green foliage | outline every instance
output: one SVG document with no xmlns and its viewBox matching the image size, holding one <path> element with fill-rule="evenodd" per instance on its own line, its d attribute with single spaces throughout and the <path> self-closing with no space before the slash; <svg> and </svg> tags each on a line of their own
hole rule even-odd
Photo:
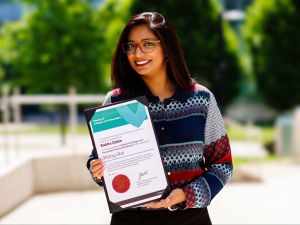
<svg viewBox="0 0 300 225">
<path fill-rule="evenodd" d="M 4 83 L 11 87 L 15 82 L 14 81 L 18 80 L 18 74 L 14 67 L 12 66 L 12 62 L 18 58 L 19 56 L 19 46 L 18 48 L 19 43 L 14 40 L 22 40 L 24 37 L 24 22 L 20 21 L 13 23 L 6 23 L 2 28 L 2 30 L 0 38 L 0 70 L 2 70 L 4 80 L 3 85 Z"/>
<path fill-rule="evenodd" d="M 258 90 L 269 105 L 279 110 L 286 110 L 291 108 L 300 103 L 300 94 L 299 90 L 300 78 L 299 74 L 300 68 L 299 57 L 300 59 L 300 32 L 299 28 L 300 20 L 300 3 L 296 0 L 257 0 L 248 8 L 246 22 L 244 28 L 244 33 L 248 42 L 252 55 L 253 68 L 252 69 L 257 81 Z"/>
<path fill-rule="evenodd" d="M 22 85 L 29 92 L 56 93 L 66 93 L 68 89 L 71 85 L 77 88 L 79 92 L 85 91 L 89 92 L 100 91 L 104 89 L 104 77 L 100 75 L 99 63 L 101 52 L 101 35 L 98 34 L 96 25 L 93 19 L 93 13 L 91 5 L 87 1 L 79 0 L 46 0 L 42 1 L 36 0 L 27 0 L 32 4 L 30 12 L 20 21 L 5 26 L 5 34 L 8 40 L 9 51 L 11 55 L 9 61 L 14 70 L 14 76 L 18 78 L 14 80 L 15 84 Z"/>
<path fill-rule="evenodd" d="M 0 67 L 0 81 L 1 83 L 1 79 L 2 81 L 4 77 L 4 69 Z"/>
<path fill-rule="evenodd" d="M 4 59 L 6 54 L 5 51 L 5 42 L 2 30 L 1 29 L 0 27 L 0 89 L 1 91 L 2 81 L 3 80 L 5 73 L 4 68 L 4 64 L 5 60 Z"/>
<path fill-rule="evenodd" d="M 98 9 L 94 10 L 90 0 L 25 0 L 30 5 L 28 14 L 19 21 L 5 25 L 4 28 L 5 51 L 7 52 L 6 61 L 10 68 L 5 70 L 7 74 L 5 80 L 16 85 L 21 85 L 28 92 L 57 93 L 65 93 L 70 85 L 75 86 L 79 92 L 92 92 L 107 91 L 110 86 L 109 73 L 113 52 L 122 28 L 129 17 L 129 13 L 132 2 L 131 0 L 124 1 L 120 0 L 108 0 L 102 3 Z"/>
<path fill-rule="evenodd" d="M 119 37 L 123 28 L 129 17 L 130 9 L 132 4 L 132 0 L 108 0 L 95 12 L 95 19 L 97 26 L 97 32 L 102 35 L 103 40 L 102 45 L 102 50 L 103 54 L 101 56 L 101 74 L 110 74 L 110 70 L 112 59 L 113 54 Z"/>
<path fill-rule="evenodd" d="M 3 57 L 4 53 L 3 55 L 4 50 L 3 52 L 4 46 L 4 41 L 0 33 L 0 90 L 1 88 L 1 84 L 4 77 L 4 71 L 3 66 L 4 62 L 2 61 L 4 61 L 3 59 L 4 55 Z"/>
<path fill-rule="evenodd" d="M 132 11 L 135 13 L 145 11 L 156 11 L 162 13 L 173 26 L 180 40 L 192 78 L 193 77 L 213 91 L 221 106 L 225 106 L 238 93 L 239 77 L 241 68 L 237 56 L 237 41 L 235 36 L 228 25 L 224 22 L 220 23 L 221 10 L 220 6 L 216 0 L 190 0 L 189 2 L 183 1 L 173 1 L 169 0 L 165 1 L 158 0 L 146 1 L 140 1 L 136 0 Z M 222 60 L 226 62 L 221 63 Z"/>
</svg>

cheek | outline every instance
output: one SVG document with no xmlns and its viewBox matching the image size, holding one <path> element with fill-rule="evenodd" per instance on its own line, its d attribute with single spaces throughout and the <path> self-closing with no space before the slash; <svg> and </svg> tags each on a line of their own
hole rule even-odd
<svg viewBox="0 0 300 225">
<path fill-rule="evenodd" d="M 165 61 L 165 57 L 163 51 L 159 51 L 155 56 L 155 58 L 156 58 L 158 63 L 161 64 L 163 64 Z"/>
<path fill-rule="evenodd" d="M 159 65 L 163 65 L 165 62 L 165 60 L 163 56 L 160 55 L 156 57 L 156 63 Z"/>
<path fill-rule="evenodd" d="M 130 55 L 127 55 L 127 59 L 130 65 L 133 65 L 133 57 L 130 57 Z"/>
</svg>

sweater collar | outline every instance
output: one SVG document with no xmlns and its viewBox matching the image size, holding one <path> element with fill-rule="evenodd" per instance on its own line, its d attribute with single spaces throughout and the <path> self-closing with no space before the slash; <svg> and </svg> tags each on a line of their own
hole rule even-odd
<svg viewBox="0 0 300 225">
<path fill-rule="evenodd" d="M 191 93 L 187 91 L 183 90 L 179 88 L 178 87 L 172 97 L 164 99 L 164 102 L 168 104 L 169 103 L 174 100 L 180 101 L 181 102 L 185 102 L 190 95 Z M 151 91 L 145 86 L 143 89 L 143 93 L 140 94 L 147 96 L 146 97 L 149 102 L 153 102 L 156 103 L 160 101 L 158 96 L 153 95 Z"/>
</svg>

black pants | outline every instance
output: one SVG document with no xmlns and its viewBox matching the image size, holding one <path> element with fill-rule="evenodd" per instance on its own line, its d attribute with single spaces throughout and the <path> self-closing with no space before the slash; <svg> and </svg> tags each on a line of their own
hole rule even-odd
<svg viewBox="0 0 300 225">
<path fill-rule="evenodd" d="M 210 225 L 212 224 L 208 213 L 207 208 L 201 208 L 197 209 L 191 209 L 171 211 L 167 210 L 141 210 L 137 209 L 133 210 L 126 210 L 119 212 L 113 214 L 111 220 L 111 225 Z"/>
</svg>

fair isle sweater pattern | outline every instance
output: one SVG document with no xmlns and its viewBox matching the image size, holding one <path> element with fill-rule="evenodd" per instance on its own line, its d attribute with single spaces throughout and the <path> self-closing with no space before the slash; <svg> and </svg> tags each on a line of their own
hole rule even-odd
<svg viewBox="0 0 300 225">
<path fill-rule="evenodd" d="M 184 191 L 186 197 L 185 208 L 200 208 L 208 206 L 211 201 L 230 179 L 232 175 L 232 163 L 230 147 L 223 120 L 214 95 L 206 88 L 198 84 L 194 84 L 192 93 L 188 93 L 178 90 L 172 98 L 160 102 L 158 97 L 152 96 L 149 92 L 145 93 L 149 102 L 149 111 L 153 122 L 159 145 L 163 164 L 168 175 L 168 178 L 171 189 L 180 188 Z M 127 99 L 122 95 L 121 90 L 117 89 L 108 93 L 103 104 L 107 104 Z M 92 152 L 87 163 L 89 169 L 89 162 L 96 157 Z"/>
</svg>

